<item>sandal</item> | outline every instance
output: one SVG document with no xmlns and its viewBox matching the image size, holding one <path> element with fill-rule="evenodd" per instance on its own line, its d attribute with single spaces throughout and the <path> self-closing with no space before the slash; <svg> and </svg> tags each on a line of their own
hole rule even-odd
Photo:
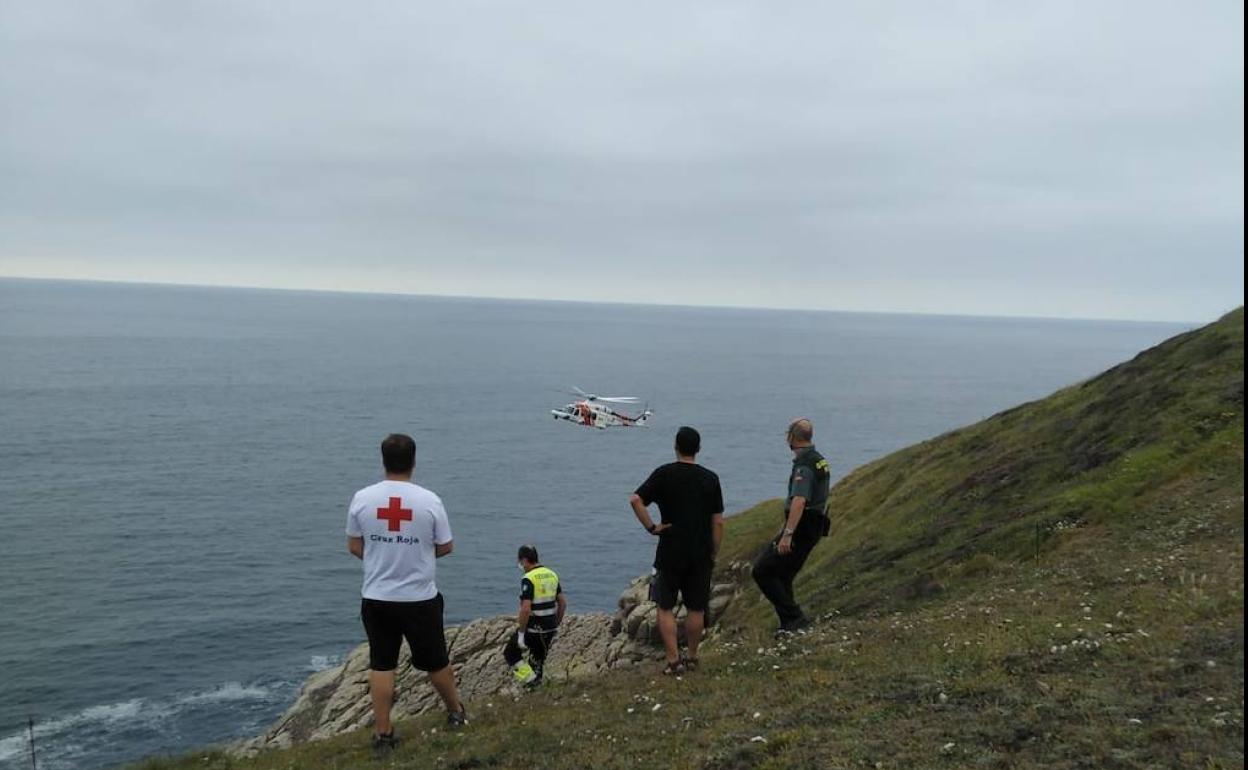
<svg viewBox="0 0 1248 770">
<path fill-rule="evenodd" d="M 686 670 L 682 662 L 679 660 L 674 663 L 667 663 L 665 667 L 661 670 L 664 676 L 678 676 L 684 674 Z"/>
</svg>

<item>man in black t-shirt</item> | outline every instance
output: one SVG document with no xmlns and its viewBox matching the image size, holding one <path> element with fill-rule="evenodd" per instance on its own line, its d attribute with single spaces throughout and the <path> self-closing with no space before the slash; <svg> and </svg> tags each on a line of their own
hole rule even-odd
<svg viewBox="0 0 1248 770">
<path fill-rule="evenodd" d="M 723 501 L 718 475 L 694 462 L 700 447 L 700 435 L 692 427 L 681 427 L 675 437 L 676 462 L 658 467 L 630 498 L 630 504 L 638 520 L 646 530 L 658 538 L 650 595 L 658 606 L 658 627 L 665 646 L 667 664 L 663 674 L 677 674 L 696 667 L 698 649 L 705 622 L 705 613 L 709 599 L 713 562 L 723 537 Z M 684 662 L 679 657 L 674 609 L 679 594 L 688 612 L 685 625 L 688 652 Z M 658 503 L 662 522 L 656 525 L 650 517 L 648 505 Z"/>
</svg>

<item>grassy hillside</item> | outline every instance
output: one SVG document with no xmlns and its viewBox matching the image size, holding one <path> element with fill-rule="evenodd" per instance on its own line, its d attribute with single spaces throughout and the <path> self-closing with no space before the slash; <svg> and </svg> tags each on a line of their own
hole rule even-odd
<svg viewBox="0 0 1248 770">
<path fill-rule="evenodd" d="M 386 766 L 402 768 L 538 767 L 543 768 L 734 768 L 1085 767 L 1090 768 L 1243 767 L 1243 309 L 1200 331 L 1181 335 L 1088 382 L 881 459 L 851 473 L 833 491 L 834 532 L 816 550 L 798 582 L 799 597 L 821 620 L 815 632 L 782 646 L 770 641 L 774 618 L 741 567 L 779 526 L 778 503 L 768 502 L 730 520 L 722 569 L 737 574 L 744 587 L 706 649 L 702 670 L 679 681 L 664 680 L 653 670 L 614 674 L 589 683 L 557 684 L 538 694 L 470 704 L 474 721 L 463 733 L 446 734 L 434 714 L 401 726 L 409 741 Z M 240 762 L 211 752 L 144 764 L 144 768 L 343 768 L 371 766 L 363 733 Z"/>
</svg>

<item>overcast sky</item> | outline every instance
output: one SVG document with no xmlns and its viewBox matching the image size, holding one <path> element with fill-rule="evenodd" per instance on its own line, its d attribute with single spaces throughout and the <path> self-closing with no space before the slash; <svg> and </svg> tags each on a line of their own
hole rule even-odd
<svg viewBox="0 0 1248 770">
<path fill-rule="evenodd" d="M 0 275 L 671 303 L 1199 321 L 1243 303 L 1243 5 L 1227 2 L 673 3 L 440 3 L 0 0 Z"/>
</svg>

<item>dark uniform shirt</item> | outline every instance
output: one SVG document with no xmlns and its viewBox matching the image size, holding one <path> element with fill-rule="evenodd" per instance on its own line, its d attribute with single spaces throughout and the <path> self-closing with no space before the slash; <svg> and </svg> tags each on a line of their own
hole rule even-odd
<svg viewBox="0 0 1248 770">
<path fill-rule="evenodd" d="M 824 519 L 830 484 L 830 472 L 826 459 L 812 446 L 797 451 L 794 458 L 784 508 L 784 515 L 786 520 L 794 497 L 801 497 L 805 499 L 803 513 L 793 537 L 807 539 L 822 537 Z"/>
</svg>

